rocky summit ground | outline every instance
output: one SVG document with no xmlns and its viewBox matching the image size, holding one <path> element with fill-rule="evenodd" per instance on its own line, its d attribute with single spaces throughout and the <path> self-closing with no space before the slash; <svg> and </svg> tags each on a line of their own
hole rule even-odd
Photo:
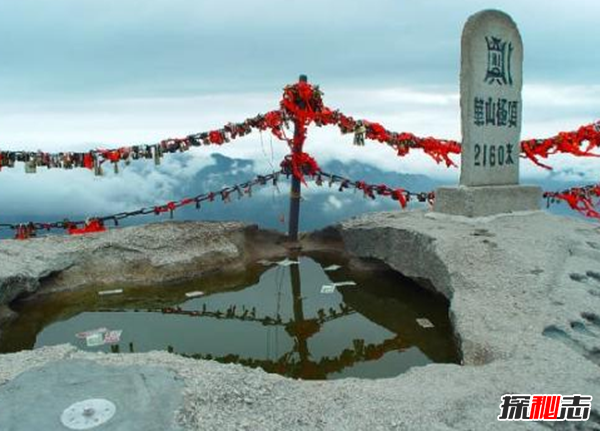
<svg viewBox="0 0 600 431">
<path fill-rule="evenodd" d="M 168 222 L 118 229 L 111 229 L 103 233 L 80 236 L 49 236 L 22 241 L 8 240 L 0 242 L 0 305 L 8 304 L 20 294 L 37 292 L 42 287 L 46 289 L 72 289 L 91 284 L 111 284 L 125 281 L 131 284 L 146 284 L 154 282 L 174 281 L 191 276 L 197 276 L 223 266 L 243 261 L 246 226 L 241 223 L 224 223 Z"/>
<path fill-rule="evenodd" d="M 64 408 L 84 396 L 116 399 L 118 414 L 102 430 L 156 429 L 227 430 L 400 430 L 565 429 L 600 430 L 600 229 L 599 225 L 535 212 L 471 219 L 422 211 L 372 214 L 348 221 L 337 228 L 348 251 L 360 256 L 376 258 L 449 298 L 451 315 L 463 355 L 463 365 L 437 364 L 417 367 L 396 378 L 373 380 L 346 379 L 328 382 L 302 382 L 235 365 L 193 360 L 162 352 L 142 354 L 95 354 L 78 351 L 65 345 L 0 356 L 0 430 L 63 429 L 57 419 Z M 592 417 L 586 423 L 498 423 L 500 396 L 507 393 L 582 394 L 594 396 Z M 99 385 L 102 380 L 115 383 Z"/>
</svg>

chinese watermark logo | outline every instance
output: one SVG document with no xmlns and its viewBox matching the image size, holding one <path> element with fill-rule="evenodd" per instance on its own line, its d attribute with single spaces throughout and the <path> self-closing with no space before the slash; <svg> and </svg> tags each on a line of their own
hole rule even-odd
<svg viewBox="0 0 600 431">
<path fill-rule="evenodd" d="M 500 421 L 585 421 L 589 419 L 591 408 L 592 396 L 576 394 L 572 395 L 567 395 L 545 394 L 541 395 L 535 394 L 508 394 L 501 397 L 502 401 L 500 405 L 500 415 L 496 418 Z"/>
</svg>

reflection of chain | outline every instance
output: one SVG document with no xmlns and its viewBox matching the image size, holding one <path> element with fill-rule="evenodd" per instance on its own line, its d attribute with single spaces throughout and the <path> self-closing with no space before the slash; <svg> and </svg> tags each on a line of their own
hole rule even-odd
<svg viewBox="0 0 600 431">
<path fill-rule="evenodd" d="M 218 357 L 208 354 L 182 354 L 183 356 L 198 359 L 205 359 L 215 360 L 224 363 L 236 363 L 255 368 L 259 367 L 268 372 L 273 372 L 297 378 L 316 378 L 321 379 L 330 374 L 339 372 L 360 362 L 370 361 L 379 359 L 388 352 L 398 350 L 403 347 L 402 342 L 398 335 L 379 344 L 366 344 L 364 339 L 353 339 L 353 348 L 344 349 L 341 354 L 334 358 L 324 357 L 317 361 L 309 361 L 316 367 L 310 367 L 313 374 L 307 376 L 304 371 L 306 365 L 300 360 L 294 360 L 292 352 L 287 352 L 277 360 L 265 360 L 246 358 L 234 354 Z"/>
<path fill-rule="evenodd" d="M 263 317 L 256 317 L 256 308 L 247 309 L 242 306 L 242 313 L 237 313 L 237 306 L 233 305 L 229 307 L 224 311 L 219 310 L 215 311 L 208 311 L 204 303 L 202 310 L 185 310 L 180 307 L 168 307 L 157 309 L 147 309 L 146 312 L 159 312 L 163 314 L 169 314 L 184 315 L 192 317 L 205 317 L 228 320 L 236 320 L 261 323 L 266 326 L 285 326 L 296 321 L 293 320 L 283 321 L 279 313 L 274 317 L 267 316 Z M 356 313 L 351 307 L 341 303 L 338 310 L 331 307 L 326 311 L 323 309 L 319 309 L 315 320 L 320 324 L 326 323 Z M 125 309 L 100 309 L 97 311 L 112 312 L 128 312 L 131 310 Z"/>
</svg>

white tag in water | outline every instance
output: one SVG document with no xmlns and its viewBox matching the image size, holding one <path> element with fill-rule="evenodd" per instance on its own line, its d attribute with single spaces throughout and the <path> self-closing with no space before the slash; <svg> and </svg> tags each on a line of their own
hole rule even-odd
<svg viewBox="0 0 600 431">
<path fill-rule="evenodd" d="M 115 290 L 110 290 L 100 291 L 97 293 L 101 296 L 112 295 L 119 294 L 123 293 L 123 289 L 113 289 Z"/>
<path fill-rule="evenodd" d="M 334 292 L 335 290 L 335 286 L 333 285 L 323 285 L 321 289 L 321 293 L 326 294 L 330 294 Z"/>
<path fill-rule="evenodd" d="M 100 328 L 99 328 L 82 332 L 76 334 L 76 337 L 81 339 L 85 339 L 89 336 L 98 333 L 104 333 L 108 331 L 108 329 L 104 327 Z"/>
<path fill-rule="evenodd" d="M 108 332 L 107 332 L 104 337 L 104 344 L 116 344 L 120 342 L 120 338 L 123 331 L 121 330 L 113 330 Z"/>
<path fill-rule="evenodd" d="M 86 339 L 86 343 L 87 347 L 95 347 L 100 346 L 104 344 L 104 334 L 102 333 L 94 333 L 92 334 L 87 336 Z"/>
<path fill-rule="evenodd" d="M 287 258 L 283 260 L 276 263 L 281 266 L 288 267 L 292 265 L 296 265 L 300 263 L 297 261 L 293 261 Z"/>
<path fill-rule="evenodd" d="M 331 271 L 335 271 L 341 268 L 341 266 L 337 265 L 333 264 L 335 265 L 331 265 L 323 269 L 327 272 Z"/>
<path fill-rule="evenodd" d="M 433 323 L 429 320 L 426 318 L 417 318 L 416 321 L 420 326 L 427 329 L 432 328 L 434 327 Z"/>
<path fill-rule="evenodd" d="M 346 286 L 356 286 L 356 283 L 353 281 L 344 281 L 340 282 L 334 282 L 333 285 L 337 287 Z"/>
</svg>

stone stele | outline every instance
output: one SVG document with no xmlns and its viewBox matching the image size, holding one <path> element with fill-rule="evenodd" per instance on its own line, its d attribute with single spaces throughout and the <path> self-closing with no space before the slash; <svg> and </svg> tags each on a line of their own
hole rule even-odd
<svg viewBox="0 0 600 431">
<path fill-rule="evenodd" d="M 462 140 L 460 186 L 439 188 L 437 192 L 435 211 L 472 217 L 519 211 L 540 209 L 541 188 L 529 186 L 519 186 L 520 139 L 522 104 L 521 92 L 523 81 L 522 77 L 523 47 L 519 32 L 513 20 L 505 13 L 494 10 L 485 10 L 470 17 L 463 29 L 461 47 L 461 72 L 460 77 Z"/>
</svg>

